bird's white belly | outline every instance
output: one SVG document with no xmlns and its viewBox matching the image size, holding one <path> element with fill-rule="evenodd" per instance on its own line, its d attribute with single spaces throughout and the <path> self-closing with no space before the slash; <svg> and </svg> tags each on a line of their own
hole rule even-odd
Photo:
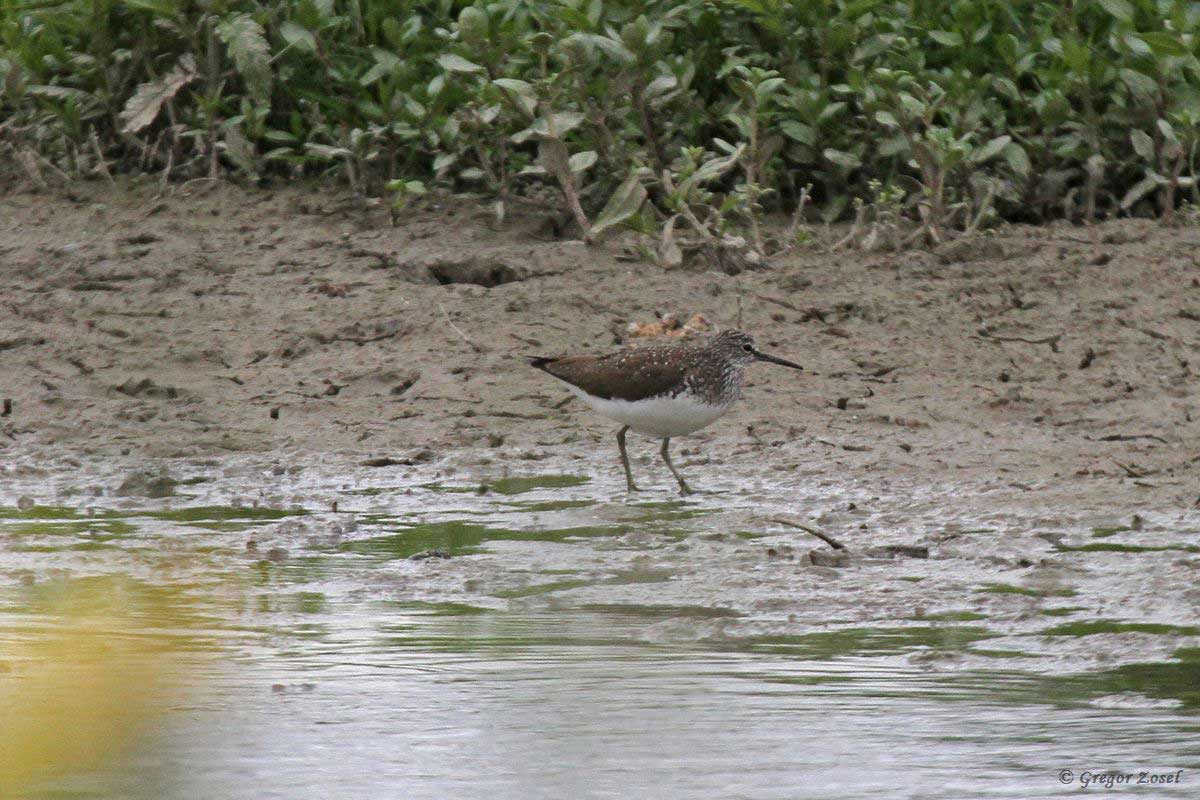
<svg viewBox="0 0 1200 800">
<path fill-rule="evenodd" d="M 574 386 L 569 387 L 596 412 L 629 427 L 636 432 L 663 438 L 686 435 L 707 426 L 724 414 L 728 406 L 716 406 L 705 403 L 686 393 L 673 397 L 661 397 L 635 401 L 599 398 L 588 395 Z"/>
</svg>

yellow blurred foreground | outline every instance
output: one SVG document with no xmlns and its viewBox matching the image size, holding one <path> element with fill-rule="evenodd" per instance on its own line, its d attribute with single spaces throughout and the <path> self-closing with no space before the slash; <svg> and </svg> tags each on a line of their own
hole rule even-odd
<svg viewBox="0 0 1200 800">
<path fill-rule="evenodd" d="M 169 709 L 179 703 L 189 671 L 183 661 L 185 654 L 197 652 L 199 616 L 183 611 L 178 592 L 119 577 L 76 579 L 20 589 L 30 602 L 6 607 L 0 619 L 0 798 L 17 798 L 50 792 L 64 780 L 85 795 L 105 794 L 106 777 L 126 775 L 117 781 L 127 786 L 133 751 L 155 747 L 154 736 Z M 135 785 L 147 788 L 166 776 L 134 776 Z"/>
</svg>

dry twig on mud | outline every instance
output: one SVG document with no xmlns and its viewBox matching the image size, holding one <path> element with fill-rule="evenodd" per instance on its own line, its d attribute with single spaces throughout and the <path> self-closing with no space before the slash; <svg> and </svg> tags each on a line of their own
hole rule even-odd
<svg viewBox="0 0 1200 800">
<path fill-rule="evenodd" d="M 1099 437 L 1098 441 L 1131 441 L 1143 439 L 1153 440 L 1165 444 L 1169 444 L 1165 438 L 1151 434 L 1113 434 L 1108 436 Z"/>
<path fill-rule="evenodd" d="M 1140 478 L 1147 477 L 1159 471 L 1152 469 L 1143 469 L 1133 464 L 1125 464 L 1114 459 L 1109 459 L 1116 465 L 1124 471 L 1129 478 Z"/>
<path fill-rule="evenodd" d="M 804 531 L 822 540 L 836 550 L 845 550 L 846 546 L 829 535 L 807 525 L 780 517 L 770 518 L 769 521 Z"/>
<path fill-rule="evenodd" d="M 756 293 L 755 296 L 757 299 L 777 305 L 799 313 L 804 313 L 804 310 L 784 300 L 766 295 Z"/>
<path fill-rule="evenodd" d="M 438 306 L 449 327 L 476 353 L 480 353 L 484 352 L 483 348 L 473 342 L 451 319 L 443 303 L 439 303 Z"/>
<path fill-rule="evenodd" d="M 1053 352 L 1059 352 L 1058 343 L 1063 337 L 1063 333 L 1058 334 L 1037 339 L 1031 339 L 1023 337 L 1017 337 L 1003 336 L 991 333 L 987 328 L 981 328 L 976 332 L 980 338 L 997 342 L 1015 342 L 1031 344 L 1048 344 Z"/>
</svg>

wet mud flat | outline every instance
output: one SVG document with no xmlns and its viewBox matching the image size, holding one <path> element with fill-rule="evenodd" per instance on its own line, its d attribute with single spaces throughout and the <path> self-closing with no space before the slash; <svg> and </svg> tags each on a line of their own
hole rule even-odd
<svg viewBox="0 0 1200 800">
<path fill-rule="evenodd" d="M 1119 518 L 1099 512 L 1004 508 L 961 503 L 961 493 L 897 482 L 888 500 L 836 479 L 815 480 L 800 493 L 767 470 L 711 481 L 714 493 L 684 500 L 664 490 L 627 497 L 621 476 L 559 472 L 506 475 L 435 462 L 409 474 L 327 461 L 282 464 L 238 457 L 170 462 L 179 485 L 168 499 L 117 495 L 130 478 L 100 460 L 8 482 L 0 504 L 0 635 L 6 643 L 5 679 L 25 681 L 41 664 L 23 649 L 59 630 L 63 598 L 90 597 L 90 617 L 108 642 L 162 640 L 187 692 L 153 723 L 153 747 L 119 768 L 69 778 L 99 796 L 180 796 L 295 797 L 336 790 L 362 796 L 400 785 L 415 797 L 521 795 L 539 787 L 604 797 L 670 780 L 683 796 L 704 797 L 714 784 L 754 797 L 878 796 L 901 778 L 927 797 L 997 796 L 1066 797 L 1060 769 L 1148 767 L 1193 772 L 1200 764 L 1194 733 L 1200 701 L 1200 630 L 1195 623 L 1196 516 L 1190 512 Z M 569 758 L 603 768 L 597 783 L 536 766 Z M 847 549 L 838 552 L 788 522 L 835 534 Z M 235 792 L 236 775 L 255 778 L 255 792 Z M 58 776 L 44 783 L 47 798 L 65 785 Z M 1185 783 L 1154 796 L 1191 796 Z"/>
<path fill-rule="evenodd" d="M 530 786 L 612 797 L 658 770 L 697 798 L 716 784 L 750 796 L 798 796 L 780 787 L 811 784 L 810 796 L 879 796 L 900 771 L 922 797 L 1067 795 L 1059 769 L 1181 768 L 1194 779 L 1154 795 L 1188 797 L 1200 778 L 1195 716 L 1200 704 L 1200 520 L 1195 448 L 1196 232 L 1131 221 L 1088 228 L 1013 229 L 938 253 L 807 253 L 755 273 L 666 272 L 616 259 L 618 250 L 538 240 L 536 222 L 493 232 L 467 207 L 430 208 L 392 229 L 335 198 L 231 190 L 145 202 L 134 186 L 126 196 L 5 196 L 5 211 L 22 224 L 0 236 L 13 287 L 0 316 L 1 396 L 13 401 L 0 427 L 0 636 L 7 644 L 1 680 L 26 681 L 40 662 L 23 649 L 53 634 L 73 592 L 92 598 L 91 616 L 116 639 L 186 641 L 176 665 L 191 689 L 156 725 L 160 750 L 138 756 L 168 796 L 204 789 L 231 796 L 234 775 L 256 775 L 260 796 L 292 797 L 340 786 L 365 795 L 402 784 L 415 796 L 529 796 Z M 719 326 L 738 324 L 817 374 L 800 377 L 759 370 L 729 417 L 679 444 L 677 464 L 704 495 L 680 499 L 651 441 L 630 439 L 642 494 L 626 496 L 610 428 L 522 364 L 525 352 L 602 351 L 656 312 L 702 313 Z M 601 776 L 585 787 L 530 766 L 520 747 L 547 764 L 595 753 Z M 84 793 L 133 792 L 130 773 L 75 778 Z M 210 785 L 177 762 L 208 763 Z M 838 552 L 803 529 L 821 530 L 847 546 Z M 755 752 L 754 769 L 720 754 Z"/>
</svg>

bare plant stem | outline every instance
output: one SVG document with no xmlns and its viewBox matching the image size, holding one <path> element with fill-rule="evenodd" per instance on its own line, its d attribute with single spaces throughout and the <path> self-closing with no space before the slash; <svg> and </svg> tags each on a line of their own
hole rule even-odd
<svg viewBox="0 0 1200 800">
<path fill-rule="evenodd" d="M 973 220 L 964 228 L 963 235 L 970 235 L 977 231 L 991 207 L 994 198 L 995 190 L 993 186 L 989 184 L 984 197 Z"/>
<path fill-rule="evenodd" d="M 697 218 L 685 199 L 681 202 L 680 212 L 694 230 L 703 237 L 706 242 L 711 244 L 715 244 L 717 240 L 715 236 L 708 228 L 708 227 Z M 663 185 L 668 194 L 672 194 L 676 191 L 674 185 L 669 173 L 665 169 L 662 173 L 662 179 Z"/>
<path fill-rule="evenodd" d="M 867 214 L 867 208 L 865 204 L 859 206 L 856 212 L 855 219 L 850 232 L 842 239 L 833 245 L 833 250 L 838 250 L 844 247 L 848 247 L 854 243 L 862 236 Z"/>
<path fill-rule="evenodd" d="M 90 138 L 90 142 L 97 159 L 97 165 L 96 169 L 106 178 L 111 188 L 115 186 L 115 182 L 109 169 L 105 158 L 102 151 L 96 131 L 93 128 Z"/>
<path fill-rule="evenodd" d="M 555 124 L 553 110 L 548 103 L 543 103 L 542 108 L 547 124 L 546 144 L 553 144 L 561 149 L 562 158 L 553 158 L 547 168 L 554 172 L 570 210 L 582 232 L 582 238 L 585 243 L 592 244 L 594 240 L 592 235 L 590 223 L 580 203 L 577 187 L 569 166 L 566 145 L 559 136 Z"/>
<path fill-rule="evenodd" d="M 759 134 L 759 128 L 757 112 L 758 105 L 756 96 L 751 92 L 748 114 L 749 120 L 749 133 L 748 154 L 743 160 L 743 165 L 746 177 L 749 206 L 748 211 L 750 219 L 752 242 L 755 249 L 760 255 L 766 254 L 758 218 L 757 207 L 757 181 L 759 150 L 758 146 Z"/>
<path fill-rule="evenodd" d="M 1175 159 L 1170 171 L 1169 181 L 1162 191 L 1163 205 L 1161 218 L 1164 224 L 1173 224 L 1175 214 L 1175 200 L 1180 178 L 1185 162 L 1184 156 L 1181 152 Z"/>
<path fill-rule="evenodd" d="M 640 77 L 635 80 L 632 90 L 632 97 L 634 105 L 638 112 L 643 135 L 648 145 L 653 159 L 656 173 L 666 170 L 666 157 L 658 138 L 652 120 L 644 95 L 644 85 Z"/>
<path fill-rule="evenodd" d="M 777 255 L 784 255 L 791 252 L 796 246 L 796 239 L 799 233 L 799 228 L 802 223 L 804 211 L 809 199 L 808 193 L 810 187 L 806 185 L 802 188 L 790 223 L 785 235 L 785 243 Z"/>
</svg>

